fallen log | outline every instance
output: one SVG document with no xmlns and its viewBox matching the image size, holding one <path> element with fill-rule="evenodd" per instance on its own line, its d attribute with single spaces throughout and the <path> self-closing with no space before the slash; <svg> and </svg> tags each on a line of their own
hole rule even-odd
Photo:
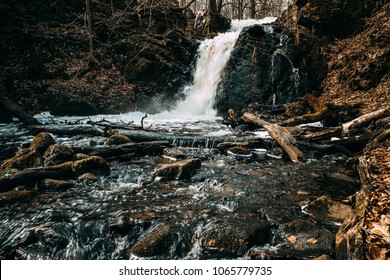
<svg viewBox="0 0 390 280">
<path fill-rule="evenodd" d="M 132 156 L 157 155 L 162 155 L 165 148 L 171 147 L 171 144 L 167 141 L 155 141 L 151 142 L 130 143 L 114 146 L 88 147 L 72 146 L 71 149 L 76 153 L 83 153 L 87 154 L 91 156 L 99 156 L 105 158 L 109 160 L 122 159 L 127 159 Z"/>
<path fill-rule="evenodd" d="M 348 134 L 351 129 L 356 128 L 362 127 L 371 122 L 378 119 L 383 118 L 390 116 L 390 108 L 384 108 L 386 109 L 381 109 L 361 116 L 353 120 L 342 125 L 343 131 L 344 134 Z"/>
<path fill-rule="evenodd" d="M 347 148 L 341 145 L 335 144 L 321 144 L 310 142 L 304 143 L 306 142 L 303 142 L 298 145 L 302 148 L 310 151 L 314 150 L 319 151 L 324 155 L 339 153 L 343 154 L 347 156 L 351 157 L 355 155 L 355 153 L 351 151 Z"/>
<path fill-rule="evenodd" d="M 310 141 L 319 141 L 325 139 L 327 139 L 333 137 L 340 136 L 342 131 L 342 127 L 337 127 L 335 128 L 330 128 L 320 131 L 310 133 L 302 135 L 299 136 L 299 139 Z"/>
<path fill-rule="evenodd" d="M 378 135 L 367 145 L 366 150 L 370 151 L 380 146 L 380 144 L 384 142 L 388 139 L 390 138 L 390 129 L 388 129 L 382 132 Z"/>
<path fill-rule="evenodd" d="M 276 124 L 272 124 L 267 122 L 263 120 L 251 113 L 244 113 L 243 120 L 248 123 L 252 123 L 264 128 L 269 134 L 282 148 L 288 155 L 293 162 L 297 162 L 303 157 L 303 153 L 295 146 L 296 142 L 295 138 L 290 134 L 288 130 Z"/>
<path fill-rule="evenodd" d="M 14 172 L 12 170 L 8 170 L 2 173 L 0 177 L 0 192 L 6 192 L 11 190 L 18 186 L 28 184 L 26 185 L 31 185 L 42 179 L 50 178 L 53 179 L 57 179 L 70 176 L 73 174 L 72 167 L 73 162 L 68 162 L 54 166 L 35 168 L 30 168 L 22 170 L 18 170 Z"/>
<path fill-rule="evenodd" d="M 22 122 L 27 125 L 36 125 L 40 124 L 34 117 L 26 112 L 22 107 L 15 103 L 5 96 L 0 92 L 0 107 L 11 115 L 17 118 Z"/>
<path fill-rule="evenodd" d="M 33 134 L 37 134 L 41 132 L 47 132 L 60 136 L 72 136 L 81 135 L 102 136 L 106 136 L 106 134 L 104 130 L 95 127 L 87 124 L 69 125 L 56 125 L 52 125 L 30 126 L 30 133 Z"/>
</svg>

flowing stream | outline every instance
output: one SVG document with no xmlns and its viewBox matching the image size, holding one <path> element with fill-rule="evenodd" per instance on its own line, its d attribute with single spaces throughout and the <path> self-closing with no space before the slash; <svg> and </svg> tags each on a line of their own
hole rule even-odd
<svg viewBox="0 0 390 280">
<path fill-rule="evenodd" d="M 349 171 L 343 166 L 343 157 L 324 157 L 297 165 L 285 162 L 271 155 L 272 147 L 254 147 L 249 154 L 223 153 L 211 146 L 198 148 L 193 145 L 171 152 L 201 159 L 201 167 L 190 180 L 166 180 L 152 175 L 161 164 L 169 162 L 168 157 L 156 156 L 135 157 L 126 161 L 110 162 L 111 174 L 93 179 L 71 179 L 73 187 L 65 190 L 40 190 L 27 185 L 0 196 L 0 257 L 8 259 L 116 259 L 143 258 L 147 259 L 278 258 L 305 258 L 323 253 L 332 254 L 332 242 L 322 241 L 312 249 L 299 250 L 289 244 L 289 223 L 296 220 L 310 221 L 309 215 L 301 210 L 310 201 L 326 193 L 339 201 L 354 192 L 355 184 L 343 181 L 346 186 L 343 190 L 335 189 L 334 182 L 328 180 L 338 166 L 338 173 Z M 185 88 L 186 96 L 173 111 L 149 116 L 144 121 L 145 128 L 152 125 L 153 129 L 174 135 L 209 136 L 234 135 L 228 128 L 220 123 L 213 107 L 216 89 L 224 73 L 224 68 L 241 29 L 246 25 L 270 22 L 275 19 L 267 19 L 260 21 L 233 21 L 232 29 L 228 32 L 202 42 L 199 48 L 193 83 Z M 2 145 L 18 148 L 29 143 L 32 136 L 15 124 L 0 126 Z M 53 135 L 58 143 L 86 146 L 106 146 L 104 137 L 62 137 Z M 145 114 L 141 112 L 132 112 L 127 114 L 104 116 L 93 116 L 83 121 L 104 119 L 115 122 L 139 121 Z M 45 113 L 36 117 L 43 123 L 54 123 L 58 126 L 81 119 L 74 117 L 57 118 Z M 321 226 L 313 225 L 318 235 L 335 234 L 332 225 Z M 14 138 L 10 144 L 5 136 L 13 134 Z"/>
</svg>

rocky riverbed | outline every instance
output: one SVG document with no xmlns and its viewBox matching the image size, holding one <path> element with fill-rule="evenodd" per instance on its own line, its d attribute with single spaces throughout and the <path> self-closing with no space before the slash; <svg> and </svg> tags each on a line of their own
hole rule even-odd
<svg viewBox="0 0 390 280">
<path fill-rule="evenodd" d="M 75 154 L 76 147 L 106 147 L 108 139 L 100 137 L 87 138 L 77 144 L 81 137 L 66 140 L 40 133 L 27 149 L 40 159 L 36 166 L 59 166 L 71 161 L 71 173 L 52 179 L 32 177 L 16 189 L 1 194 L 1 219 L 6 226 L 0 232 L 1 256 L 7 259 L 124 259 L 131 258 L 176 259 L 248 258 L 253 259 L 311 259 L 325 255 L 329 258 L 335 258 L 335 236 L 341 222 L 351 210 L 351 197 L 360 187 L 355 173 L 346 164 L 345 155 L 337 154 L 308 158 L 300 164 L 293 163 L 279 155 L 280 151 L 264 148 L 264 142 L 251 147 L 211 148 L 173 147 L 167 143 L 165 148 L 148 152 L 147 147 L 144 156 L 131 155 L 119 159 L 88 162 L 93 156 Z M 2 176 L 8 176 L 17 165 L 23 163 L 20 157 L 14 159 L 13 164 L 2 163 Z M 33 160 L 25 159 L 23 168 L 28 168 Z M 24 147 L 31 141 L 24 140 Z M 70 149 L 72 141 L 76 141 Z M 130 144 L 122 143 L 122 147 Z"/>
</svg>

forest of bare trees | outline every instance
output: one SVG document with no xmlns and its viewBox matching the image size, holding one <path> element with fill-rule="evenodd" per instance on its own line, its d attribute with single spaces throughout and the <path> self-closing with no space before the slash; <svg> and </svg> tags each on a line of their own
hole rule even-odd
<svg viewBox="0 0 390 280">
<path fill-rule="evenodd" d="M 290 0 L 178 0 L 183 8 L 184 7 L 190 4 L 191 9 L 196 13 L 196 12 L 207 8 L 211 13 L 215 13 L 220 14 L 228 18 L 237 19 L 243 19 L 252 18 L 259 19 L 268 16 L 279 16 L 281 13 L 287 6 Z"/>
</svg>

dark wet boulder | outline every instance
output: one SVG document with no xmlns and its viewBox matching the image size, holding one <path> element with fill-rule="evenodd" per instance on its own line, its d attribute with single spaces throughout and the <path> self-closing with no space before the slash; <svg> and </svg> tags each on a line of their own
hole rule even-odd
<svg viewBox="0 0 390 280">
<path fill-rule="evenodd" d="M 139 239 L 130 250 L 130 253 L 139 257 L 151 258 L 156 259 L 172 259 L 185 256 L 188 253 L 190 245 L 190 240 L 189 235 L 185 232 L 174 226 L 167 224 L 160 224 L 152 228 L 140 237 Z"/>
<path fill-rule="evenodd" d="M 276 25 L 254 25 L 243 29 L 240 34 L 226 67 L 224 76 L 219 86 L 216 101 L 216 107 L 219 112 L 226 115 L 230 108 L 239 113 L 245 106 L 278 105 L 288 103 L 294 101 L 298 96 L 302 96 L 304 92 L 300 85 L 300 79 L 297 68 L 294 64 L 296 59 L 295 55 L 296 51 L 290 43 L 291 39 L 288 35 L 283 33 L 281 28 Z"/>
<path fill-rule="evenodd" d="M 184 179 L 188 179 L 193 176 L 197 169 L 201 168 L 201 160 L 196 158 L 191 158 L 193 159 L 189 159 L 178 161 L 173 163 L 165 164 L 155 171 L 154 176 L 157 176 L 162 177 L 168 179 L 176 179 L 180 180 Z"/>
<path fill-rule="evenodd" d="M 74 152 L 72 149 L 67 146 L 63 144 L 58 143 L 53 145 L 52 145 L 45 151 L 44 156 L 45 160 L 45 164 L 49 166 L 51 165 L 55 165 L 63 163 L 72 159 Z"/>
<path fill-rule="evenodd" d="M 238 257 L 243 256 L 252 246 L 259 245 L 263 245 L 270 242 L 272 236 L 271 227 L 268 221 L 264 220 L 257 220 L 251 221 L 224 221 L 213 224 L 206 228 L 201 234 L 200 241 L 201 239 L 201 249 L 205 255 L 215 258 Z"/>
<path fill-rule="evenodd" d="M 291 257 L 295 254 L 302 256 L 319 256 L 325 254 L 333 254 L 334 250 L 335 234 L 326 229 L 315 226 L 311 221 L 299 219 L 282 226 L 285 236 L 288 250 L 285 250 L 283 254 L 288 258 L 288 256 Z"/>
<path fill-rule="evenodd" d="M 43 165 L 43 159 L 41 154 L 39 153 L 34 149 L 30 148 L 25 148 L 27 149 L 23 149 L 17 153 L 14 157 L 6 161 L 1 165 L 0 169 L 10 169 L 12 168 L 21 170 L 22 169 L 34 167 L 39 167 Z"/>
<path fill-rule="evenodd" d="M 37 134 L 32 141 L 30 148 L 37 150 L 39 153 L 43 154 L 49 146 L 55 144 L 55 141 L 51 134 L 46 132 L 42 132 L 38 134 Z"/>
<path fill-rule="evenodd" d="M 72 164 L 72 169 L 73 173 L 77 175 L 81 175 L 85 173 L 90 173 L 94 174 L 101 175 L 105 174 L 109 172 L 110 168 L 106 161 L 102 158 L 97 156 L 92 156 L 85 159 L 83 159 L 76 161 Z"/>
</svg>

